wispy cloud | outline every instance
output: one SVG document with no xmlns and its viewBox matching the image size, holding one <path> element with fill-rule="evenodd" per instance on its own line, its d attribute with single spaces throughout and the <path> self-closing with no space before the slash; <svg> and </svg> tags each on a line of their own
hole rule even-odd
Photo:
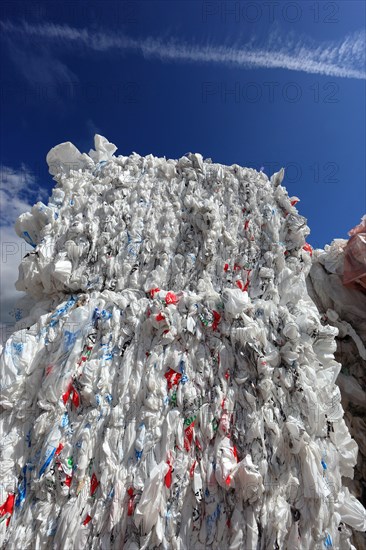
<svg viewBox="0 0 366 550">
<path fill-rule="evenodd" d="M 347 36 L 342 41 L 317 43 L 307 38 L 285 38 L 281 36 L 271 37 L 266 44 L 257 47 L 252 40 L 245 46 L 222 46 L 211 44 L 200 45 L 149 37 L 137 39 L 123 35 L 100 31 L 94 32 L 65 25 L 57 25 L 50 23 L 35 25 L 24 22 L 18 25 L 8 22 L 1 22 L 1 30 L 8 35 L 14 34 L 46 40 L 65 45 L 78 45 L 83 48 L 105 53 L 111 50 L 140 52 L 143 56 L 157 58 L 163 61 L 174 61 L 231 65 L 248 68 L 277 68 L 336 77 L 360 79 L 366 79 L 365 58 L 365 32 L 360 32 Z"/>
<path fill-rule="evenodd" d="M 30 170 L 23 165 L 18 170 L 2 165 L 0 169 L 0 202 L 1 206 L 0 217 L 1 235 L 0 233 L 1 269 L 0 287 L 2 299 L 0 323 L 1 334 L 0 339 L 5 335 L 4 330 L 14 324 L 14 318 L 11 313 L 17 301 L 24 294 L 17 291 L 14 286 L 18 276 L 18 267 L 24 255 L 31 250 L 24 240 L 19 238 L 15 232 L 14 225 L 17 218 L 21 213 L 29 211 L 33 203 L 47 198 L 47 192 L 36 185 L 36 179 Z"/>
</svg>

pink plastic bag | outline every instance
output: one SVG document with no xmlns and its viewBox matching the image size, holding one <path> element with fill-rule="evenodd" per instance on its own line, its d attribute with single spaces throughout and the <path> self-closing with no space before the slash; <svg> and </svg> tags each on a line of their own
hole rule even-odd
<svg viewBox="0 0 366 550">
<path fill-rule="evenodd" d="M 346 246 L 345 251 L 343 278 L 343 284 L 346 285 L 358 283 L 366 290 L 366 232 L 364 233 L 356 233 L 350 238 Z"/>
</svg>

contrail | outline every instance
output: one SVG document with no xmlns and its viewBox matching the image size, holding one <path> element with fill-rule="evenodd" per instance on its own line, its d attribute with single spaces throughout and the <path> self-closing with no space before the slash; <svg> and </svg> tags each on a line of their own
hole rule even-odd
<svg viewBox="0 0 366 550">
<path fill-rule="evenodd" d="M 360 32 L 347 36 L 339 42 L 329 42 L 321 44 L 310 43 L 303 38 L 296 42 L 290 40 L 286 43 L 280 42 L 280 37 L 269 45 L 258 48 L 252 46 L 236 47 L 191 44 L 159 38 L 151 38 L 136 39 L 123 35 L 101 32 L 92 32 L 87 29 L 80 29 L 64 25 L 59 25 L 48 23 L 37 25 L 32 25 L 25 22 L 19 25 L 4 21 L 0 22 L 3 33 L 10 34 L 17 34 L 29 37 L 45 38 L 51 41 L 66 44 L 74 43 L 82 45 L 86 48 L 101 52 L 113 50 L 120 51 L 133 51 L 140 52 L 143 56 L 157 58 L 163 61 L 174 61 L 200 63 L 211 63 L 248 68 L 278 68 L 295 71 L 345 78 L 366 79 L 365 58 L 365 34 Z"/>
</svg>

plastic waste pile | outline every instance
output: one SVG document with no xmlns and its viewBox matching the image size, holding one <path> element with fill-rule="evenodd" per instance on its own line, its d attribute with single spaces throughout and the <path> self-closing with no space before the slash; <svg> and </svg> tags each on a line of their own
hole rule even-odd
<svg viewBox="0 0 366 550">
<path fill-rule="evenodd" d="M 308 291 L 323 317 L 323 320 L 338 329 L 336 358 L 343 365 L 335 383 L 340 387 L 346 424 L 359 447 L 359 452 L 354 479 L 344 478 L 343 482 L 362 503 L 366 505 L 366 424 L 365 419 L 366 407 L 366 291 L 363 283 L 366 273 L 366 229 L 366 216 L 364 216 L 360 224 L 349 233 L 351 237 L 348 241 L 344 239 L 337 239 L 323 250 L 313 250 L 313 264 L 307 279 Z M 354 533 L 356 548 L 366 548 L 366 534 Z"/>
<path fill-rule="evenodd" d="M 334 357 L 338 329 L 323 320 L 307 292 L 306 279 L 311 266 L 311 248 L 305 241 L 309 228 L 282 184 L 283 170 L 268 179 L 264 173 L 234 165 L 226 167 L 191 153 L 177 160 L 136 155 L 114 157 L 116 147 L 100 136 L 95 136 L 95 150 L 83 155 L 69 142 L 52 149 L 46 157 L 56 184 L 48 204 L 39 203 L 18 219 L 15 230 L 35 248 L 21 263 L 17 289 L 28 292 L 17 329 L 6 343 L 1 358 L 1 422 L 0 535 L 3 549 L 224 549 L 352 549 L 351 533 L 366 528 L 365 510 L 342 480 L 353 477 L 358 449 L 347 428 L 336 379 L 341 367 Z"/>
</svg>

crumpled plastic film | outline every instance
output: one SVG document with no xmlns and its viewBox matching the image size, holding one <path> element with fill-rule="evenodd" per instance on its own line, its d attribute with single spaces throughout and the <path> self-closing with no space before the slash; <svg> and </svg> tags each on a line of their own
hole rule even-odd
<svg viewBox="0 0 366 550">
<path fill-rule="evenodd" d="M 204 160 L 200 154 L 189 154 L 178 160 L 136 155 L 114 157 L 115 145 L 96 135 L 95 150 L 85 155 L 68 142 L 52 149 L 47 157 L 57 184 L 47 205 L 39 203 L 19 218 L 15 230 L 35 247 L 21 263 L 17 288 L 28 293 L 17 329 L 6 343 L 1 358 L 2 451 L 0 529 L 3 549 L 194 549 L 352 549 L 350 528 L 365 528 L 365 509 L 342 485 L 342 476 L 352 476 L 358 450 L 344 422 L 339 389 L 334 383 L 341 366 L 334 359 L 336 329 L 323 322 L 307 291 L 306 280 L 311 264 L 312 248 L 305 242 L 309 229 L 282 185 L 283 170 L 268 179 L 264 173 L 234 165 L 227 167 Z"/>
</svg>

